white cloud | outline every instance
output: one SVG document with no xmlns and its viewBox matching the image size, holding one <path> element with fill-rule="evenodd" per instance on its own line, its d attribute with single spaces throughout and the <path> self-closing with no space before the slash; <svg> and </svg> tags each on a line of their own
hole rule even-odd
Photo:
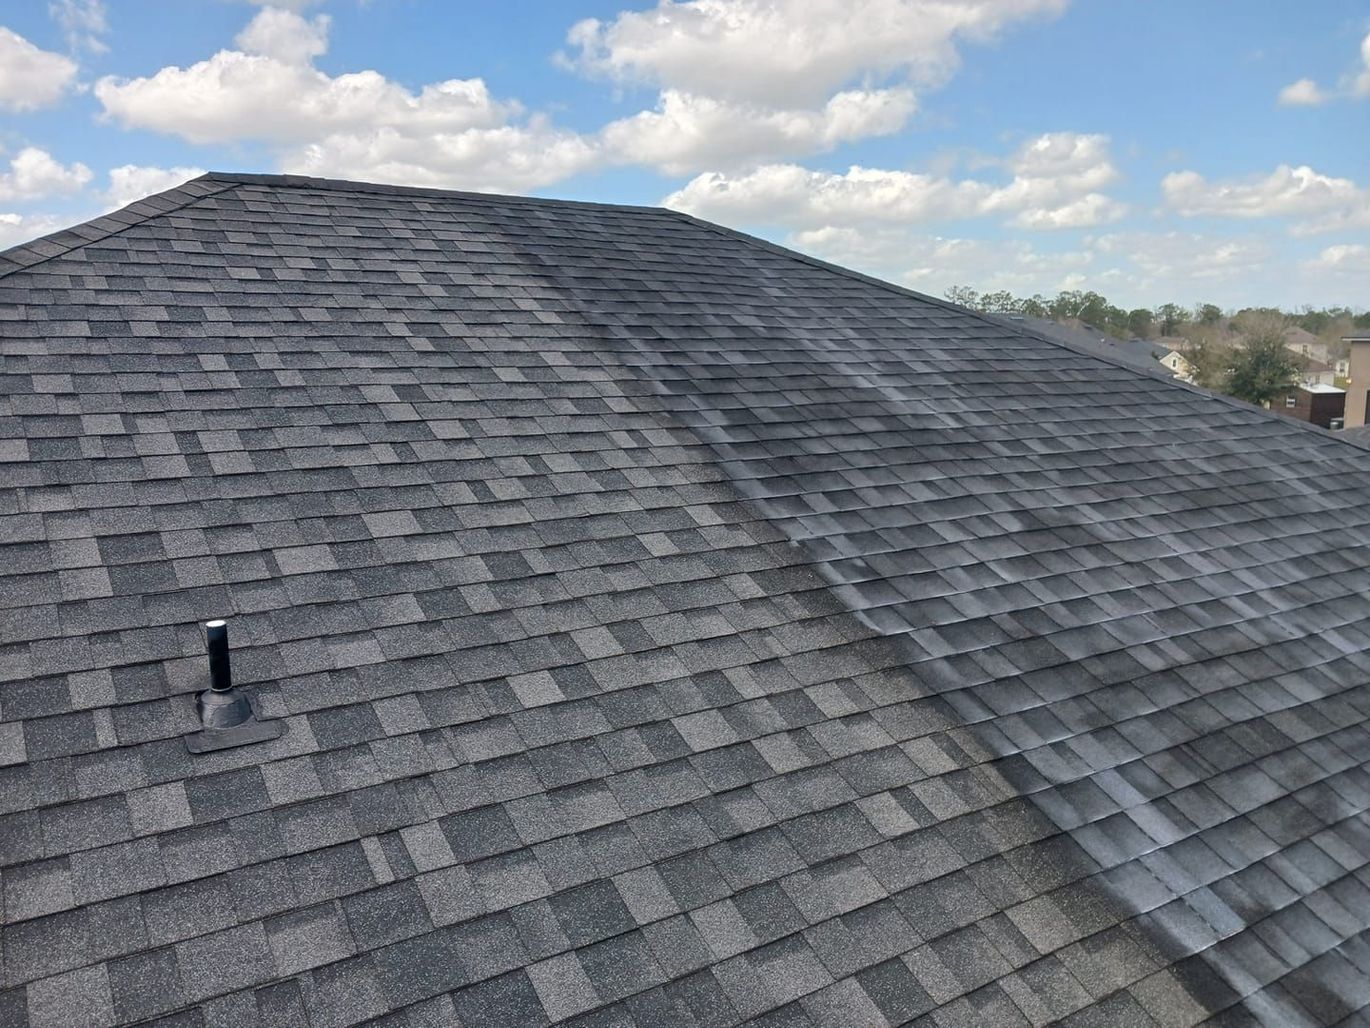
<svg viewBox="0 0 1370 1028">
<path fill-rule="evenodd" d="M 1247 283 L 1269 271 L 1273 252 L 1269 244 L 1261 238 L 1223 238 L 1173 231 L 1164 233 L 1132 232 L 1103 235 L 1091 241 L 1092 248 L 1102 257 L 1116 261 L 1132 268 L 1138 284 L 1144 287 L 1154 283 L 1163 283 L 1175 290 L 1190 280 L 1241 280 Z"/>
<path fill-rule="evenodd" d="M 6 27 L 0 27 L 0 107 L 18 111 L 32 110 L 54 104 L 73 81 L 77 69 L 75 62 L 62 55 L 42 50 Z"/>
<path fill-rule="evenodd" d="M 861 79 L 897 76 L 918 81 L 938 81 L 957 65 L 957 40 L 985 41 L 1014 21 L 1062 12 L 1067 0 L 685 0 L 661 0 L 653 10 L 623 12 L 607 23 L 592 18 L 576 24 L 567 36 L 573 55 L 564 59 L 582 70 L 624 82 L 648 83 L 688 93 L 768 106 L 776 109 L 817 108 L 840 89 Z"/>
<path fill-rule="evenodd" d="M 739 88 L 736 74 L 685 77 L 699 88 L 666 85 L 656 107 L 611 122 L 595 133 L 559 129 L 545 116 L 528 114 L 517 101 L 496 99 L 481 79 L 454 79 L 411 89 L 372 70 L 330 76 L 312 63 L 328 49 L 329 18 L 265 6 L 236 37 L 236 45 L 188 66 L 170 66 L 138 79 L 101 78 L 93 88 L 107 119 L 124 126 L 163 132 L 201 145 L 256 141 L 273 147 L 284 170 L 476 189 L 528 189 L 598 166 L 640 164 L 671 174 L 735 171 L 831 149 L 854 140 L 895 133 L 906 125 L 916 107 L 914 92 L 905 84 L 840 88 L 846 78 L 887 68 L 908 74 L 929 63 L 944 65 L 956 39 L 985 38 L 1013 20 L 1062 8 L 1067 0 L 857 0 L 869 23 L 859 32 L 851 27 L 855 14 L 834 0 L 780 1 L 795 37 L 779 42 L 756 35 L 774 24 L 770 0 L 666 0 L 656 14 L 686 25 L 695 43 L 723 33 L 722 49 L 739 61 L 749 45 L 764 45 L 761 75 L 774 89 Z M 647 62 L 646 50 L 656 45 L 636 14 L 624 13 L 612 25 L 578 26 L 583 66 L 614 63 L 631 51 Z M 1115 207 L 1101 196 L 1081 204 L 1082 191 L 1062 185 L 1060 202 L 1003 202 L 1007 212 L 1037 226 L 1089 224 L 1114 215 Z M 897 39 L 870 36 L 871 24 Z M 1041 191 L 1042 185 L 1024 181 L 1016 188 Z M 810 84 L 798 92 L 792 88 L 795 76 Z"/>
<path fill-rule="evenodd" d="M 78 162 L 64 166 L 45 151 L 35 147 L 26 147 L 10 160 L 8 172 L 0 173 L 0 201 L 21 201 L 79 192 L 91 179 L 92 173 L 88 167 Z"/>
<path fill-rule="evenodd" d="M 663 201 L 665 206 L 727 223 L 774 224 L 817 227 L 848 223 L 910 223 L 972 216 L 980 211 L 991 189 L 980 182 L 955 182 L 947 178 L 909 172 L 852 166 L 845 174 L 816 171 L 790 164 L 773 164 L 736 177 L 716 172 L 699 175 Z"/>
<path fill-rule="evenodd" d="M 1351 90 L 1354 96 L 1362 98 L 1370 96 L 1370 33 L 1366 34 L 1360 45 L 1360 57 L 1362 66 L 1351 82 Z"/>
<path fill-rule="evenodd" d="M 1222 237 L 1176 232 L 1124 232 L 1085 237 L 1061 246 L 1040 246 L 1028 240 L 960 238 L 927 234 L 914 227 L 869 226 L 826 227 L 793 232 L 784 241 L 814 255 L 939 296 L 951 285 L 969 285 L 983 292 L 1005 289 L 1023 297 L 1037 292 L 1051 297 L 1063 289 L 1095 289 L 1122 306 L 1153 305 L 1169 299 L 1187 304 L 1202 301 L 1234 306 L 1250 306 L 1255 295 L 1291 305 L 1303 302 L 1346 303 L 1345 283 L 1358 281 L 1349 269 L 1370 256 L 1354 247 L 1341 259 L 1349 271 L 1333 283 L 1331 275 L 1299 277 L 1295 267 L 1276 263 L 1274 250 L 1263 238 Z"/>
<path fill-rule="evenodd" d="M 50 215 L 27 215 L 0 212 L 0 250 L 6 249 L 56 231 L 69 223 L 69 219 L 60 218 Z"/>
<path fill-rule="evenodd" d="M 310 21 L 295 13 L 274 7 L 266 7 L 254 17 L 235 39 L 243 51 L 272 58 L 287 64 L 305 64 L 326 52 L 330 17 L 321 14 Z"/>
<path fill-rule="evenodd" d="M 682 174 L 708 167 L 732 168 L 755 160 L 827 150 L 846 141 L 898 132 L 912 114 L 916 103 L 911 92 L 905 88 L 841 92 L 831 98 L 821 110 L 774 110 L 753 104 L 723 100 L 668 90 L 662 93 L 659 107 L 609 124 L 600 135 L 610 159 L 649 165 L 671 174 Z"/>
<path fill-rule="evenodd" d="M 1114 222 L 1126 215 L 1126 205 L 1100 193 L 1090 193 L 1054 207 L 1028 207 L 1016 214 L 1010 223 L 1017 227 L 1036 230 L 1048 230 L 1092 227 Z"/>
<path fill-rule="evenodd" d="M 986 201 L 986 211 L 1017 211 L 1012 223 L 1021 228 L 1045 229 L 1090 227 L 1118 220 L 1127 211 L 1124 205 L 1098 192 L 1118 179 L 1118 171 L 1110 159 L 1107 136 L 1067 132 L 1045 133 L 1024 143 L 1006 163 L 1015 176 L 1009 185 L 994 192 Z"/>
<path fill-rule="evenodd" d="M 96 53 L 102 53 L 108 49 L 101 38 L 109 31 L 104 0 L 50 0 L 49 13 L 63 30 L 69 47 L 74 51 L 84 49 Z"/>
<path fill-rule="evenodd" d="M 323 2 L 323 0 L 246 0 L 250 5 L 262 7 L 272 7 L 284 10 L 299 12 Z"/>
<path fill-rule="evenodd" d="M 1094 256 L 1085 250 L 1042 251 L 1023 241 L 1004 240 L 994 241 L 929 235 L 908 229 L 882 228 L 867 230 L 845 227 L 828 227 L 796 233 L 787 240 L 797 248 L 842 265 L 863 270 L 937 296 L 954 284 L 972 284 L 983 292 L 1006 289 L 1024 296 L 1037 292 L 1049 294 L 1077 287 L 1093 266 Z"/>
<path fill-rule="evenodd" d="M 1317 232 L 1370 226 L 1370 191 L 1347 179 L 1324 175 L 1305 165 L 1294 167 L 1282 164 L 1267 176 L 1245 180 L 1209 181 L 1193 170 L 1168 174 L 1162 181 L 1162 191 L 1168 206 L 1183 216 L 1207 216 L 1249 219 L 1276 217 L 1293 217 L 1299 219 L 1295 227 L 1299 232 Z"/>
<path fill-rule="evenodd" d="M 1303 78 L 1287 85 L 1280 92 L 1277 99 L 1278 104 L 1282 106 L 1317 106 L 1326 102 L 1331 98 L 1317 84 L 1313 79 Z"/>
<path fill-rule="evenodd" d="M 459 132 L 426 134 L 387 126 L 368 132 L 335 135 L 285 155 L 284 169 L 293 173 L 401 183 L 418 186 L 486 191 L 522 190 L 557 181 L 593 165 L 599 158 L 593 145 L 577 134 L 558 131 L 543 118 L 533 117 L 526 124 L 467 129 Z"/>
<path fill-rule="evenodd" d="M 661 89 L 657 107 L 611 123 L 599 133 L 605 160 L 644 164 L 673 175 L 699 171 L 726 172 L 831 149 L 843 143 L 898 132 L 917 108 L 913 85 L 941 82 L 957 64 L 957 46 L 962 40 L 986 40 L 1014 21 L 1064 10 L 1065 0 L 661 0 L 646 12 L 624 11 L 606 23 L 592 18 L 574 25 L 567 37 L 572 56 L 558 55 L 565 66 L 620 82 L 654 85 Z"/>
<path fill-rule="evenodd" d="M 152 129 L 200 144 L 252 140 L 280 143 L 308 142 L 340 133 L 373 131 L 386 126 L 413 135 L 497 126 L 518 108 L 497 102 L 480 79 L 450 80 L 425 86 L 417 95 L 371 70 L 331 77 L 306 64 L 289 63 L 267 55 L 222 50 L 209 59 L 186 68 L 166 67 L 150 77 L 127 80 L 102 77 L 94 91 L 109 117 L 130 128 Z"/>
<path fill-rule="evenodd" d="M 1359 48 L 1359 67 L 1342 76 L 1335 90 L 1326 90 L 1310 78 L 1302 78 L 1284 87 L 1278 95 L 1277 102 L 1284 106 L 1313 106 L 1325 103 L 1336 98 L 1362 99 L 1370 97 L 1370 32 L 1361 41 Z"/>
<path fill-rule="evenodd" d="M 998 214 L 1011 215 L 1014 226 L 1040 229 L 1093 226 L 1118 219 L 1126 208 L 1096 190 L 1117 178 L 1104 137 L 1071 133 L 1050 133 L 1028 141 L 1005 162 L 1014 177 L 1003 186 L 973 179 L 955 180 L 945 176 L 854 166 L 844 173 L 814 171 L 790 164 L 770 164 L 738 176 L 715 172 L 699 175 L 663 201 L 667 206 L 730 223 L 779 224 L 809 229 L 855 223 L 885 224 L 942 221 Z"/>
<path fill-rule="evenodd" d="M 310 63 L 326 50 L 329 23 L 325 15 L 309 19 L 290 11 L 265 7 L 237 37 L 238 50 L 224 50 L 189 67 L 165 67 L 153 75 L 130 80 L 103 77 L 94 89 L 107 117 L 127 127 L 151 129 L 199 143 L 258 141 L 276 146 L 282 167 L 288 171 L 471 189 L 525 189 L 560 179 L 589 165 L 596 157 L 596 142 L 555 128 L 543 116 L 526 117 L 519 103 L 496 100 L 481 79 L 455 79 L 429 84 L 414 92 L 372 70 L 329 76 Z"/>
<path fill-rule="evenodd" d="M 1313 259 L 1305 263 L 1305 270 L 1316 275 L 1326 275 L 1343 276 L 1361 283 L 1370 279 L 1370 245 L 1360 244 L 1337 244 L 1325 248 Z"/>
<path fill-rule="evenodd" d="M 130 164 L 111 169 L 109 173 L 109 187 L 102 196 L 109 208 L 120 208 L 152 194 L 171 189 L 203 174 L 205 170 L 195 167 L 180 166 L 169 168 L 150 166 L 139 166 Z"/>
</svg>

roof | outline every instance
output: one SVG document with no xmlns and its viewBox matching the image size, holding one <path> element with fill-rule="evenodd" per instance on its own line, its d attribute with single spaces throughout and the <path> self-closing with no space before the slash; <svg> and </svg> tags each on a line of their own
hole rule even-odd
<svg viewBox="0 0 1370 1028">
<path fill-rule="evenodd" d="M 263 176 L 210 175 L 113 216 L 5 254 L 1 280 L 0 599 L 0 882 L 5 906 L 0 1021 L 9 1024 L 534 1024 L 1044 1024 L 1335 1023 L 1370 1001 L 1370 776 L 1365 771 L 1370 569 L 1370 455 L 1320 431 L 675 213 Z M 288 730 L 275 742 L 192 756 L 183 741 L 207 677 L 200 620 L 229 616 L 235 675 Z"/>
<path fill-rule="evenodd" d="M 1121 340 L 1110 337 L 1101 331 L 1081 323 L 1074 325 L 1024 315 L 1011 318 L 1011 322 L 1023 324 L 1038 334 L 1057 342 L 1107 356 L 1134 367 L 1154 369 L 1159 360 L 1177 351 L 1171 346 L 1138 338 Z"/>
<path fill-rule="evenodd" d="M 1138 338 L 1127 340 L 1118 344 L 1122 349 L 1146 356 L 1154 360 L 1159 360 L 1171 355 L 1181 353 L 1176 348 L 1166 344 Z"/>
<path fill-rule="evenodd" d="M 1344 389 L 1326 383 L 1308 382 L 1298 383 L 1298 388 L 1304 391 L 1312 393 L 1345 393 Z"/>
</svg>

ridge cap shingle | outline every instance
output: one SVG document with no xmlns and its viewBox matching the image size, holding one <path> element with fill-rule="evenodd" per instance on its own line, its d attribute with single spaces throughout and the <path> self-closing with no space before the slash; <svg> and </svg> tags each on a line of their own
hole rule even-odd
<svg viewBox="0 0 1370 1028">
<path fill-rule="evenodd" d="M 206 197 L 219 194 L 233 187 L 228 184 L 213 186 L 209 175 L 202 175 L 165 191 L 149 195 L 115 210 L 0 251 L 0 280 L 13 273 L 31 268 L 48 260 L 63 256 L 83 246 L 106 239 L 154 218 L 183 209 Z"/>
<path fill-rule="evenodd" d="M 620 212 L 627 211 L 665 216 L 680 216 L 678 212 L 660 206 L 623 204 L 549 197 L 539 197 L 508 193 L 437 188 L 287 174 L 222 172 L 211 171 L 200 177 L 204 180 L 239 185 L 252 185 L 333 191 L 350 193 L 456 199 L 569 209 L 593 209 Z"/>
</svg>

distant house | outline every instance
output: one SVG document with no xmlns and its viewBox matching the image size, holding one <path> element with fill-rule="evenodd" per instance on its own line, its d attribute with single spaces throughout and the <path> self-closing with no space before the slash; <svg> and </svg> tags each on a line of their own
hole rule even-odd
<svg viewBox="0 0 1370 1028">
<path fill-rule="evenodd" d="M 1309 358 L 1306 362 L 1302 376 L 1303 383 L 1309 385 L 1321 385 L 1334 386 L 1336 373 L 1332 365 L 1320 360 Z"/>
<path fill-rule="evenodd" d="M 1287 349 L 1294 353 L 1325 363 L 1331 361 L 1331 353 L 1327 345 L 1323 343 L 1313 334 L 1294 325 L 1285 332 L 1285 345 Z"/>
<path fill-rule="evenodd" d="M 1191 381 L 1196 368 L 1179 350 L 1165 348 L 1168 352 L 1163 356 L 1158 358 L 1159 363 L 1171 371 L 1174 376 L 1186 381 Z"/>
<path fill-rule="evenodd" d="M 1291 390 L 1281 399 L 1277 397 L 1271 404 L 1271 409 L 1278 413 L 1328 429 L 1339 429 L 1343 428 L 1347 395 L 1346 391 L 1328 384 L 1305 382 Z"/>
<path fill-rule="evenodd" d="M 1195 368 L 1182 352 L 1166 344 L 1142 339 L 1135 339 L 1110 343 L 1107 350 L 1140 367 L 1151 367 L 1157 362 L 1175 377 L 1188 381 L 1192 379 Z"/>
<path fill-rule="evenodd" d="M 1359 334 L 1342 337 L 1342 341 L 1348 344 L 1350 349 L 1347 371 L 1348 379 L 1346 413 L 1346 427 L 1357 427 L 1370 422 L 1370 371 L 1370 334 Z"/>
</svg>

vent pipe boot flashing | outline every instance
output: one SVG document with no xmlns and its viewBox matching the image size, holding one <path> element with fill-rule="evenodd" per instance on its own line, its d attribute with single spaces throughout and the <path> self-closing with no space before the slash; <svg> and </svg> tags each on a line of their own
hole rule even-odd
<svg viewBox="0 0 1370 1028">
<path fill-rule="evenodd" d="M 232 685 L 227 624 L 223 619 L 205 623 L 211 688 L 197 695 L 197 710 L 204 729 L 185 736 L 187 748 L 193 753 L 201 753 L 275 739 L 284 733 L 284 723 L 278 719 L 258 720 L 255 703 L 249 693 Z"/>
</svg>

